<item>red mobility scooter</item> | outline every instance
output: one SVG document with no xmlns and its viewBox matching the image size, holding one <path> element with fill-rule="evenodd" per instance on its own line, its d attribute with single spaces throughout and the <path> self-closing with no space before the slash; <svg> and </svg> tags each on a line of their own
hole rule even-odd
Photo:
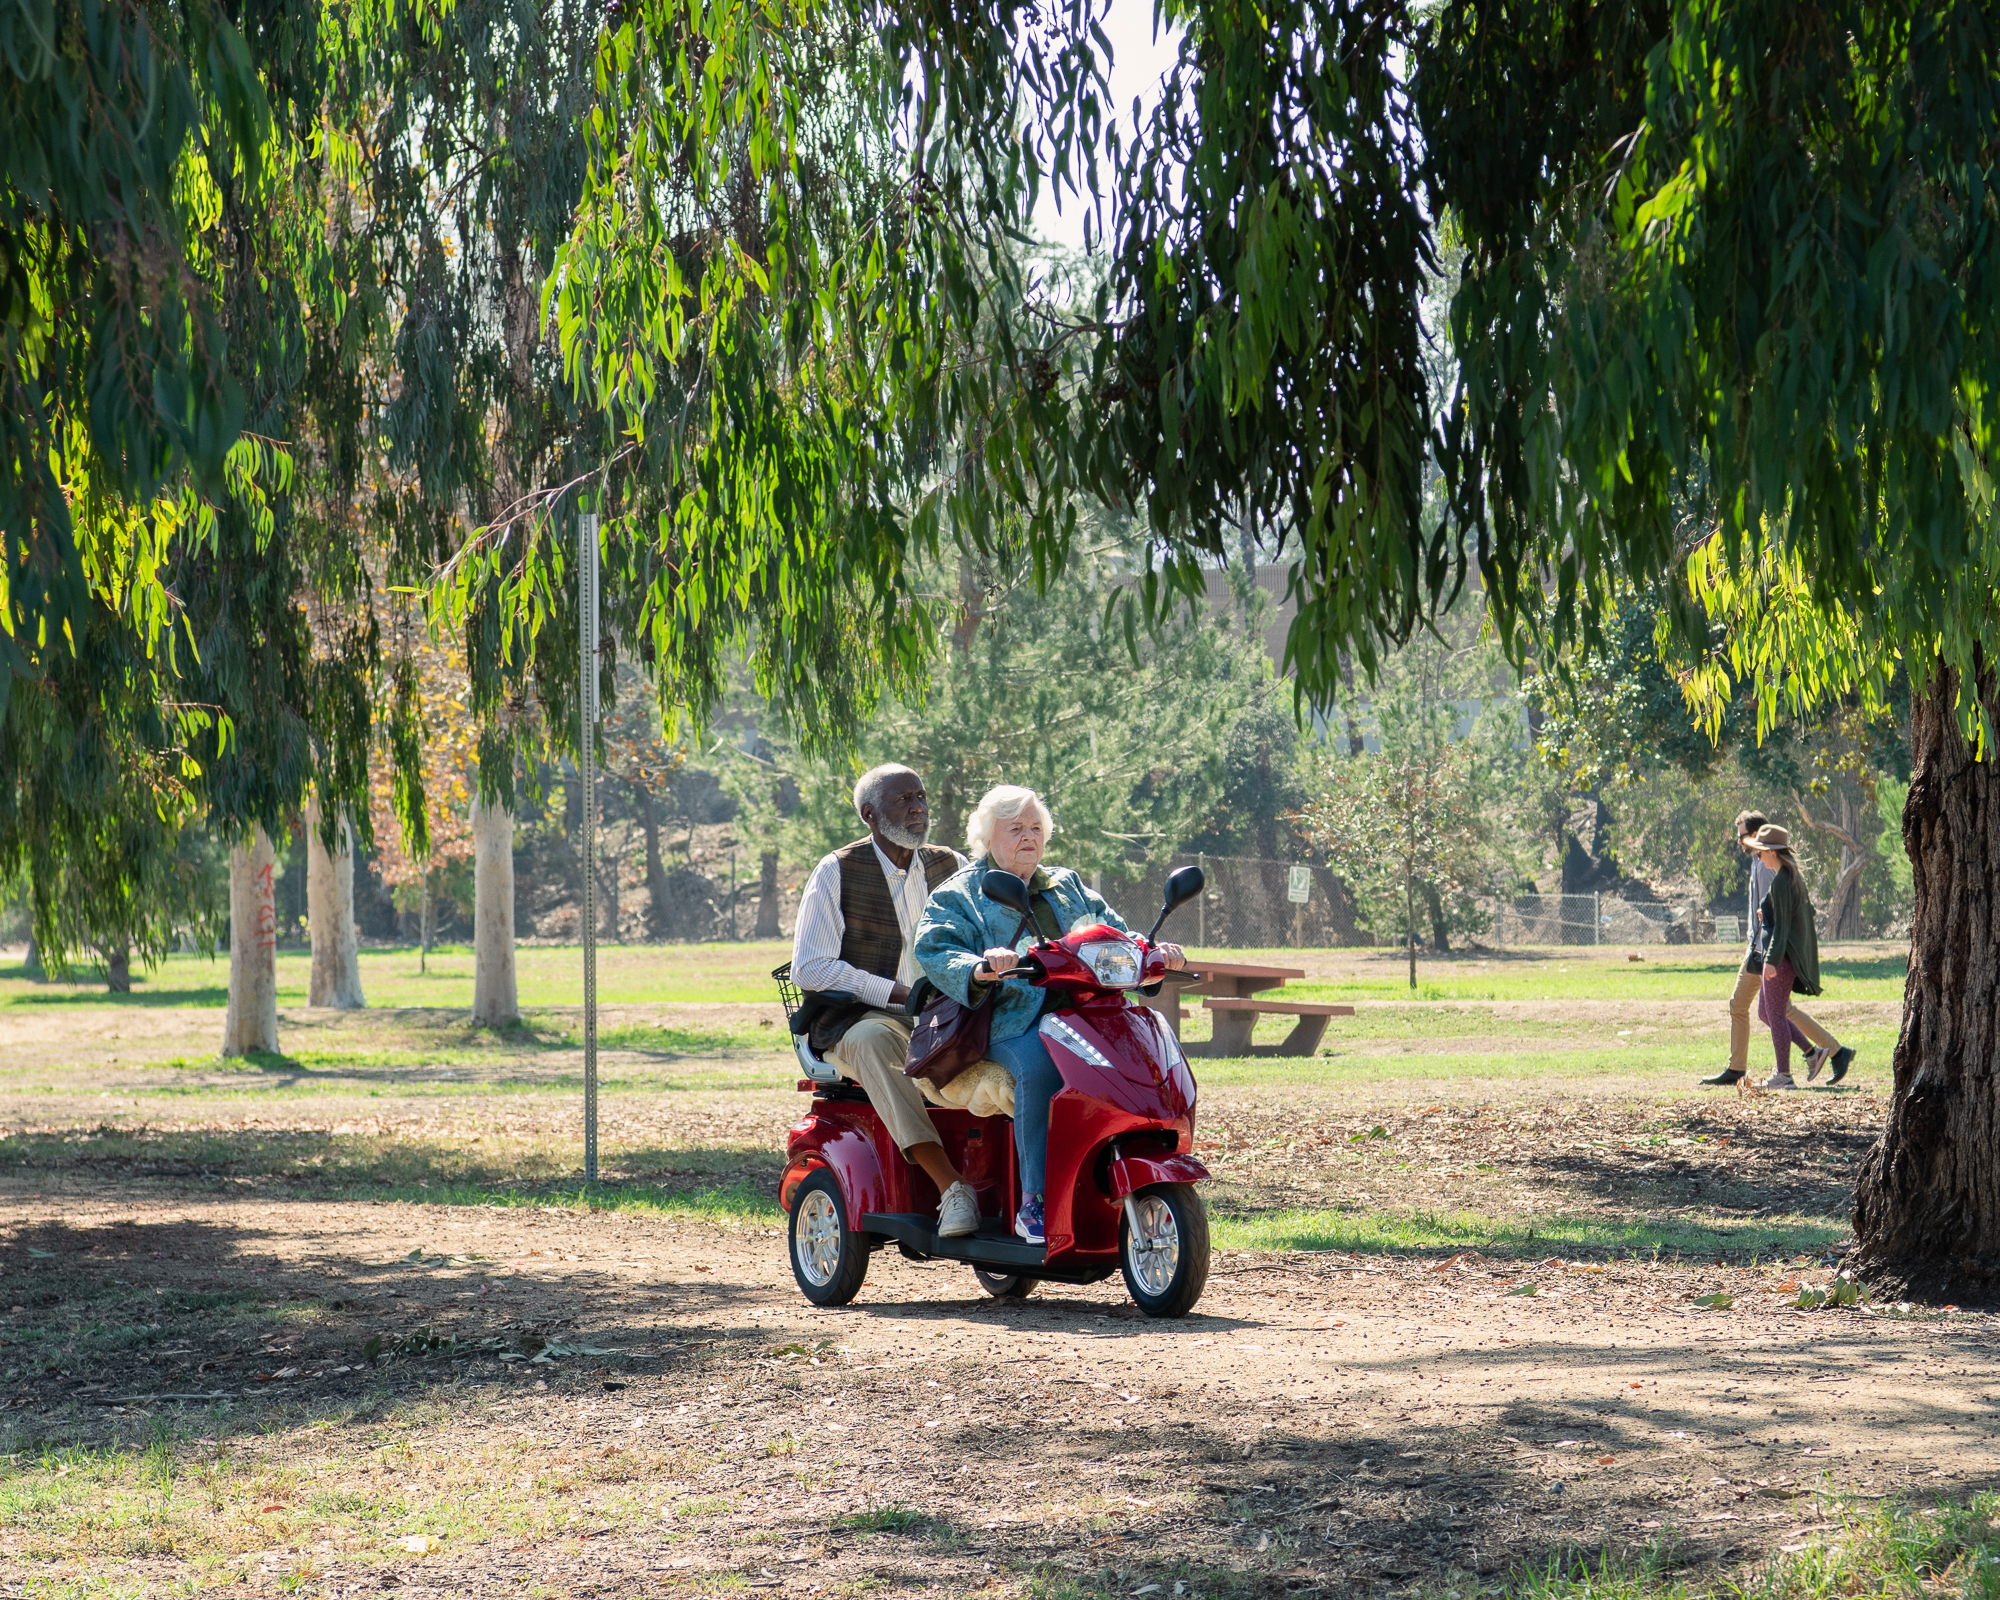
<svg viewBox="0 0 2000 1600">
<path fill-rule="evenodd" d="M 809 1046 L 810 1000 L 802 1005 L 785 966 L 776 971 L 812 1106 L 791 1130 L 781 1191 L 795 1276 L 804 1295 L 817 1305 L 845 1305 L 860 1290 L 872 1253 L 893 1242 L 908 1260 L 966 1262 L 989 1295 L 1023 1296 L 1039 1281 L 1092 1284 L 1121 1269 L 1133 1301 L 1150 1317 L 1184 1316 L 1206 1286 L 1210 1252 L 1207 1214 L 1194 1185 L 1210 1175 L 1192 1151 L 1196 1086 L 1184 1054 L 1162 1016 L 1127 995 L 1195 975 L 1169 972 L 1152 939 L 1167 915 L 1203 890 L 1201 870 L 1187 866 L 1170 875 L 1161 916 L 1143 939 L 1101 924 L 1079 925 L 1058 941 L 1038 941 L 1007 979 L 1031 982 L 1057 996 L 1038 1024 L 1065 1085 L 1050 1104 L 1043 1246 L 1025 1243 L 1010 1228 L 1021 1199 L 1011 1118 L 934 1107 L 929 1111 L 949 1158 L 980 1196 L 981 1224 L 973 1235 L 948 1239 L 936 1233 L 936 1187 L 897 1147 L 861 1089 Z M 1028 917 L 1028 887 L 1017 877 L 989 871 L 986 895 Z"/>
</svg>

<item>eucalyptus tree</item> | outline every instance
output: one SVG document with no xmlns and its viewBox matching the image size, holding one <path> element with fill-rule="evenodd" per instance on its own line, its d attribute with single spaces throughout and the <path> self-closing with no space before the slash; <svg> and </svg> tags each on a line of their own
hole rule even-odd
<svg viewBox="0 0 2000 1600">
<path fill-rule="evenodd" d="M 587 502 L 603 517 L 600 703 L 615 704 L 622 659 L 642 667 L 669 744 L 719 703 L 733 669 L 788 715 L 808 747 L 831 751 L 852 735 L 884 686 L 912 687 L 934 644 L 933 617 L 904 573 L 905 541 L 879 456 L 900 442 L 874 437 L 867 406 L 830 421 L 853 371 L 824 361 L 823 324 L 841 319 L 825 264 L 867 275 L 878 214 L 896 203 L 888 102 L 879 91 L 893 69 L 866 17 L 780 6 L 698 10 L 676 4 L 583 11 L 567 65 L 533 75 L 550 101 L 573 80 L 579 101 L 550 107 L 546 156 L 527 119 L 543 112 L 510 101 L 504 173 L 563 201 L 520 213 L 536 221 L 531 302 L 511 297 L 500 218 L 457 224 L 461 236 L 488 230 L 478 300 L 489 331 L 513 328 L 506 307 L 532 310 L 534 408 L 507 409 L 502 450 L 539 441 L 475 506 L 476 531 L 451 551 L 434 592 L 468 637 L 476 698 L 539 707 L 544 738 L 559 753 L 580 748 L 575 521 Z M 421 397 L 425 368 L 404 354 L 404 396 L 431 431 L 401 457 L 415 466 L 448 459 L 473 426 L 442 427 L 442 407 Z M 469 470 L 425 490 L 471 496 L 481 481 Z M 399 351 L 427 349 L 406 330 Z"/>
<path fill-rule="evenodd" d="M 541 294 L 557 244 L 566 236 L 582 184 L 583 134 L 594 98 L 590 69 L 601 11 L 578 0 L 472 0 L 433 12 L 409 10 L 371 37 L 364 59 L 374 93 L 353 130 L 396 324 L 386 361 L 393 389 L 378 418 L 384 470 L 398 490 L 382 504 L 389 585 L 397 591 L 424 585 L 475 528 L 493 528 L 499 564 L 521 549 L 522 513 L 544 489 L 586 475 L 601 443 L 597 420 L 570 402 L 545 331 Z M 462 625 L 445 630 L 465 645 L 466 704 L 425 709 L 426 674 L 415 654 L 392 649 L 394 750 L 429 716 L 469 717 L 478 731 L 478 760 L 469 809 L 475 853 L 475 1021 L 498 1024 L 519 1017 L 514 973 L 512 845 L 517 755 L 539 735 L 537 709 L 521 674 L 510 672 L 512 623 L 494 605 L 499 581 L 491 576 L 463 593 Z M 397 811 L 414 858 L 429 856 L 424 762 L 397 759 Z"/>
<path fill-rule="evenodd" d="M 727 324 L 665 374 L 660 394 L 594 393 L 564 373 L 561 251 L 597 227 L 625 227 L 602 213 L 605 193 L 626 182 L 652 253 L 626 289 L 641 300 L 678 281 L 748 277 L 802 215 L 814 226 L 867 187 L 841 64 L 870 47 L 860 27 L 822 28 L 783 42 L 784 84 L 810 131 L 789 153 L 801 176 L 774 183 L 782 152 L 763 150 L 756 127 L 718 110 L 634 173 L 602 174 L 603 130 L 628 112 L 632 85 L 704 51 L 697 20 L 675 16 L 667 33 L 682 55 L 612 60 L 619 15 L 577 0 L 467 0 L 438 17 L 411 18 L 373 57 L 383 99 L 361 134 L 399 321 L 393 346 L 397 395 L 383 414 L 387 466 L 411 485 L 399 502 L 395 555 L 401 571 L 441 569 L 445 627 L 465 637 L 470 709 L 482 724 L 476 817 L 480 854 L 477 969 L 482 994 L 512 995 L 510 920 L 483 899 L 512 895 L 508 853 L 517 756 L 530 741 L 567 754 L 580 748 L 575 538 L 587 501 L 603 513 L 600 701 L 615 704 L 626 657 L 645 669 L 669 743 L 682 719 L 715 703 L 733 650 L 746 650 L 760 684 L 853 723 L 845 685 L 875 641 L 857 631 L 836 560 L 809 496 L 830 465 L 785 438 L 787 399 L 725 442 L 749 466 L 730 470 L 767 503 L 745 518 L 731 487 L 678 474 L 667 417 L 701 415 L 731 385 L 753 384 L 768 347 L 729 348 Z M 398 669 L 397 718 L 414 719 L 417 675 Z M 506 1021 L 514 1008 L 475 999 L 479 1020 Z M 688 549 L 720 563 L 689 570 Z"/>
<path fill-rule="evenodd" d="M 332 68 L 339 32 L 316 6 L 277 4 L 242 13 L 205 2 L 154 8 L 30 3 L 0 17 L 0 283 L 0 432 L 8 466 L 0 497 L 5 580 L 0 593 L 0 853 L 34 871 L 37 947 L 58 964 L 81 943 L 117 940 L 155 956 L 186 911 L 167 887 L 180 823 L 195 817 L 248 844 L 287 823 L 310 786 L 337 800 L 362 792 L 371 640 L 365 616 L 316 649 L 300 600 L 316 591 L 341 607 L 352 592 L 351 530 L 315 516 L 303 485 L 350 462 L 354 349 L 375 301 L 366 257 L 327 229 L 329 159 L 317 136 L 324 107 L 344 89 Z"/>
<path fill-rule="evenodd" d="M 2000 1265 L 2000 1168 L 1988 1133 L 2000 1099 L 2000 787 L 1993 782 L 1994 642 L 2000 617 L 1992 477 L 2000 420 L 1990 402 L 2000 370 L 1994 169 L 2000 134 L 2000 41 L 1989 6 L 1907 0 L 1886 5 L 1446 6 L 1422 56 L 1417 83 L 1437 201 L 1452 206 L 1469 244 L 1452 326 L 1463 375 L 1441 441 L 1456 523 L 1488 540 L 1487 582 L 1553 643 L 1589 639 L 1616 578 L 1669 580 L 1676 607 L 1663 632 L 1712 708 L 1748 679 L 1763 727 L 1843 695 L 1881 705 L 1900 661 L 1910 680 L 1912 783 L 1902 831 L 1917 874 L 1911 963 L 1887 1130 L 1857 1183 L 1856 1227 L 1864 1258 L 1921 1281 L 1982 1281 Z M 1691 529 L 1675 513 L 1690 490 L 1700 511 Z"/>
</svg>

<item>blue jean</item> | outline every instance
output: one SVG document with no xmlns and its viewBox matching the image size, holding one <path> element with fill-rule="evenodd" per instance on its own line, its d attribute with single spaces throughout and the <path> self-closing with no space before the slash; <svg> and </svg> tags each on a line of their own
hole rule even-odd
<svg viewBox="0 0 2000 1600">
<path fill-rule="evenodd" d="M 990 1042 L 986 1055 L 1007 1069 L 1015 1084 L 1014 1130 L 1023 1196 L 1043 1194 L 1051 1098 L 1065 1085 L 1039 1032 L 1034 1028 L 1013 1039 Z"/>
</svg>

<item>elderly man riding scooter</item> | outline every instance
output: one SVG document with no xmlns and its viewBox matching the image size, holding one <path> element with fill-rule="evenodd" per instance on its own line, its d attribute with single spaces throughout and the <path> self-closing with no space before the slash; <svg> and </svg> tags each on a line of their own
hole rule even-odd
<svg viewBox="0 0 2000 1600">
<path fill-rule="evenodd" d="M 901 1009 L 920 973 L 912 948 L 931 893 L 964 865 L 954 849 L 926 844 L 930 818 L 921 776 L 903 765 L 883 765 L 864 773 L 854 786 L 854 805 L 869 834 L 821 859 L 804 887 L 795 928 L 792 979 L 808 996 L 852 995 L 852 1002 L 817 1005 L 808 1037 L 815 1054 L 832 1060 L 861 1085 L 883 1123 L 910 1161 L 931 1177 L 941 1195 L 938 1232 L 945 1237 L 967 1237 L 980 1225 L 977 1195 L 948 1159 L 917 1084 L 903 1073 L 912 1025 Z"/>
</svg>

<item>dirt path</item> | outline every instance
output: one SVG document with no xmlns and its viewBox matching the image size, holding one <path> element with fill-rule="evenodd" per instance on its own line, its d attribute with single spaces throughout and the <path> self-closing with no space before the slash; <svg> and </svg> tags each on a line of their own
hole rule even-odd
<svg viewBox="0 0 2000 1600">
<path fill-rule="evenodd" d="M 1149 1324 L 1112 1284 L 1009 1304 L 984 1300 L 963 1270 L 879 1256 L 855 1307 L 817 1312 L 795 1292 L 776 1232 L 630 1215 L 72 1191 L 53 1205 L 19 1182 L 0 1193 L 7 1420 L 11 1503 L 61 1507 L 63 1462 L 38 1441 L 136 1445 L 168 1428 L 208 1486 L 160 1497 L 145 1538 L 117 1536 L 122 1478 L 91 1497 L 94 1513 L 0 1522 L 0 1569 L 15 1585 L 78 1576 L 151 1590 L 242 1575 L 252 1587 L 327 1594 L 396 1583 L 402 1593 L 626 1593 L 741 1583 L 790 1591 L 1038 1588 L 1195 1595 L 1395 1586 L 1507 1569 L 1569 1547 L 1635 1549 L 1671 1533 L 1695 1562 L 1742 1561 L 1824 1530 L 1817 1488 L 1863 1497 L 1991 1484 L 2000 1344 L 1986 1315 L 1787 1310 L 1771 1270 L 1240 1254 L 1222 1259 L 1195 1317 Z M 163 1305 L 161 1338 L 127 1340 L 60 1306 Z M 421 1329 L 458 1344 L 367 1365 L 367 1339 L 393 1349 Z M 1728 1311 L 1692 1303 L 1717 1289 L 1735 1294 Z"/>
</svg>

